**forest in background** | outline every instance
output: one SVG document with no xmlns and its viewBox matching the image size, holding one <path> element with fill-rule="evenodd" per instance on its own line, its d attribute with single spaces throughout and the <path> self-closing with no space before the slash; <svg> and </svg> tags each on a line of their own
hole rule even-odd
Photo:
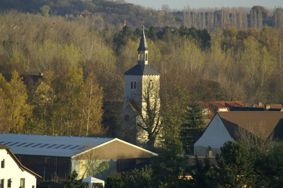
<svg viewBox="0 0 283 188">
<path fill-rule="evenodd" d="M 111 25 L 118 31 L 122 29 L 124 22 L 133 30 L 140 28 L 143 24 L 147 27 L 165 27 L 163 26 L 179 27 L 183 25 L 190 28 L 192 26 L 198 29 L 202 29 L 206 28 L 209 32 L 216 34 L 217 30 L 227 26 L 233 26 L 239 29 L 246 29 L 251 28 L 260 30 L 265 26 L 274 27 L 283 31 L 283 11 L 282 7 L 275 7 L 272 11 L 261 6 L 255 6 L 251 8 L 245 7 L 233 7 L 211 8 L 205 8 L 193 9 L 185 6 L 183 10 L 171 10 L 168 5 L 163 5 L 161 10 L 156 10 L 151 8 L 147 8 L 137 5 L 127 3 L 123 0 L 112 1 L 106 0 L 24 0 L 0 0 L 0 11 L 16 10 L 25 13 L 37 14 L 38 13 L 44 16 L 63 16 L 66 20 L 73 21 L 84 21 L 99 29 L 104 29 Z M 86 20 L 82 17 L 89 17 L 90 19 Z"/>
<path fill-rule="evenodd" d="M 123 73 L 137 63 L 137 50 L 142 30 L 137 29 L 133 31 L 127 26 L 118 31 L 110 25 L 103 29 L 96 28 L 89 17 L 81 17 L 79 21 L 60 16 L 43 16 L 39 14 L 22 13 L 15 11 L 9 11 L 0 15 L 0 73 L 4 76 L 0 78 L 0 109 L 1 132 L 61 135 L 77 135 L 81 136 L 96 135 L 117 136 L 117 115 L 121 107 L 124 89 L 124 82 Z M 190 28 L 183 26 L 178 29 L 165 28 L 157 31 L 154 27 L 147 27 L 146 32 L 147 41 L 149 48 L 149 64 L 156 70 L 161 73 L 161 89 L 162 115 L 166 121 L 164 130 L 170 130 L 170 134 L 179 137 L 181 124 L 184 124 L 184 114 L 187 106 L 193 101 L 238 100 L 249 106 L 252 102 L 275 103 L 283 104 L 282 90 L 283 82 L 282 58 L 283 50 L 283 30 L 265 26 L 260 30 L 251 28 L 247 29 L 238 29 L 229 25 L 217 31 L 217 36 L 210 35 L 206 29 Z M 43 72 L 43 78 L 36 82 L 31 79 L 25 80 L 25 85 L 21 80 L 20 75 L 38 75 Z"/>
</svg>

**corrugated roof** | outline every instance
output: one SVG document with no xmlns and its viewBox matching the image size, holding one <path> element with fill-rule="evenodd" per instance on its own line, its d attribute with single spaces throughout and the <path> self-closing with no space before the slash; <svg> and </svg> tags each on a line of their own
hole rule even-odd
<svg viewBox="0 0 283 188">
<path fill-rule="evenodd" d="M 229 112 L 218 112 L 219 115 L 226 128 L 233 139 L 237 140 L 237 138 L 235 134 L 235 130 L 236 132 L 238 126 L 239 126 L 245 129 L 253 134 L 253 126 L 258 126 L 261 124 L 266 130 L 268 135 L 270 135 L 273 131 L 274 133 L 274 137 L 279 139 L 283 139 L 283 112 L 273 111 L 231 111 Z"/>
<path fill-rule="evenodd" d="M 15 134 L 8 134 L 0 133 L 0 143 L 5 145 L 9 147 L 14 154 L 31 155 L 53 156 L 64 157 L 70 157 L 84 151 L 84 146 L 89 145 L 94 147 L 100 145 L 114 139 L 112 138 L 106 138 L 84 137 L 58 136 L 42 135 Z M 85 148 L 86 150 L 90 148 Z"/>
<path fill-rule="evenodd" d="M 128 75 L 159 75 L 161 74 L 148 65 L 144 65 L 138 64 L 123 74 Z"/>
</svg>

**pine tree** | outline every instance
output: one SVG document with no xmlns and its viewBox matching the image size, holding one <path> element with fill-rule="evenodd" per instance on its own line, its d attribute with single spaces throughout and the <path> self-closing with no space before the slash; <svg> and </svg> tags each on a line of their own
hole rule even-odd
<svg viewBox="0 0 283 188">
<path fill-rule="evenodd" d="M 203 124 L 204 126 L 202 111 L 200 107 L 196 101 L 193 101 L 187 108 L 185 114 L 186 123 L 185 123 L 180 127 L 182 127 L 181 134 L 181 140 L 183 144 L 183 147 L 184 149 L 187 154 L 193 154 L 193 145 L 197 140 L 201 134 L 203 129 Z"/>
<path fill-rule="evenodd" d="M 248 187 L 254 187 L 256 180 L 257 176 L 255 176 L 254 167 L 254 159 L 251 155 L 249 151 L 245 148 L 244 144 L 240 142 L 236 142 L 228 141 L 221 148 L 221 154 L 216 156 L 217 164 L 218 162 L 218 167 L 214 166 L 211 171 L 211 174 L 214 179 L 212 183 L 215 187 L 224 188 L 224 187 L 239 188 L 247 186 Z"/>
</svg>

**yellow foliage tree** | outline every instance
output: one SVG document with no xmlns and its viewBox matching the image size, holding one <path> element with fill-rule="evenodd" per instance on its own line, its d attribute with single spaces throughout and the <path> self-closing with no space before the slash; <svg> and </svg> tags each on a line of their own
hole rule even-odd
<svg viewBox="0 0 283 188">
<path fill-rule="evenodd" d="M 105 130 L 101 124 L 103 112 L 102 107 L 103 91 L 101 87 L 99 87 L 99 85 L 95 75 L 92 73 L 90 73 L 85 82 L 84 87 L 84 94 L 82 98 L 81 99 L 80 105 L 81 115 L 81 119 L 79 129 L 79 136 L 83 135 L 85 132 L 85 136 L 87 136 L 95 134 L 104 134 Z"/>
<path fill-rule="evenodd" d="M 19 75 L 16 71 L 12 71 L 12 77 L 10 82 L 6 82 L 6 81 L 1 74 L 0 77 L 0 86 L 2 90 L 4 93 L 6 112 L 6 117 L 9 122 L 9 132 L 16 133 L 20 133 L 23 131 L 23 127 L 27 118 L 31 115 L 32 109 L 32 108 L 27 102 L 28 97 L 26 89 L 26 87 L 23 82 Z"/>
</svg>

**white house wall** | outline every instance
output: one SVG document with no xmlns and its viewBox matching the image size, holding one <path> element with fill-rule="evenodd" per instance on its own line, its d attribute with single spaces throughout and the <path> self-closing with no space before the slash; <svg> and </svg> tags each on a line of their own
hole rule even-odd
<svg viewBox="0 0 283 188">
<path fill-rule="evenodd" d="M 8 181 L 10 178 L 12 182 L 11 184 L 11 188 L 19 188 L 20 186 L 20 180 L 21 178 L 25 178 L 25 188 L 33 188 L 33 186 L 36 187 L 36 177 L 28 172 L 26 171 L 22 171 L 19 167 L 18 165 L 13 159 L 7 152 L 5 149 L 1 149 L 3 150 L 0 150 L 0 160 L 1 162 L 4 158 L 5 160 L 5 167 L 3 168 L 2 169 L 0 165 L 0 180 L 4 179 L 4 188 L 7 188 Z"/>
<path fill-rule="evenodd" d="M 213 152 L 213 155 L 220 152 L 220 147 L 222 147 L 224 143 L 230 140 L 234 141 L 234 140 L 230 135 L 222 121 L 218 114 L 217 113 L 210 123 L 201 137 L 195 142 L 194 147 L 194 154 L 197 155 L 207 155 L 208 153 L 208 148 L 210 147 Z"/>
</svg>

